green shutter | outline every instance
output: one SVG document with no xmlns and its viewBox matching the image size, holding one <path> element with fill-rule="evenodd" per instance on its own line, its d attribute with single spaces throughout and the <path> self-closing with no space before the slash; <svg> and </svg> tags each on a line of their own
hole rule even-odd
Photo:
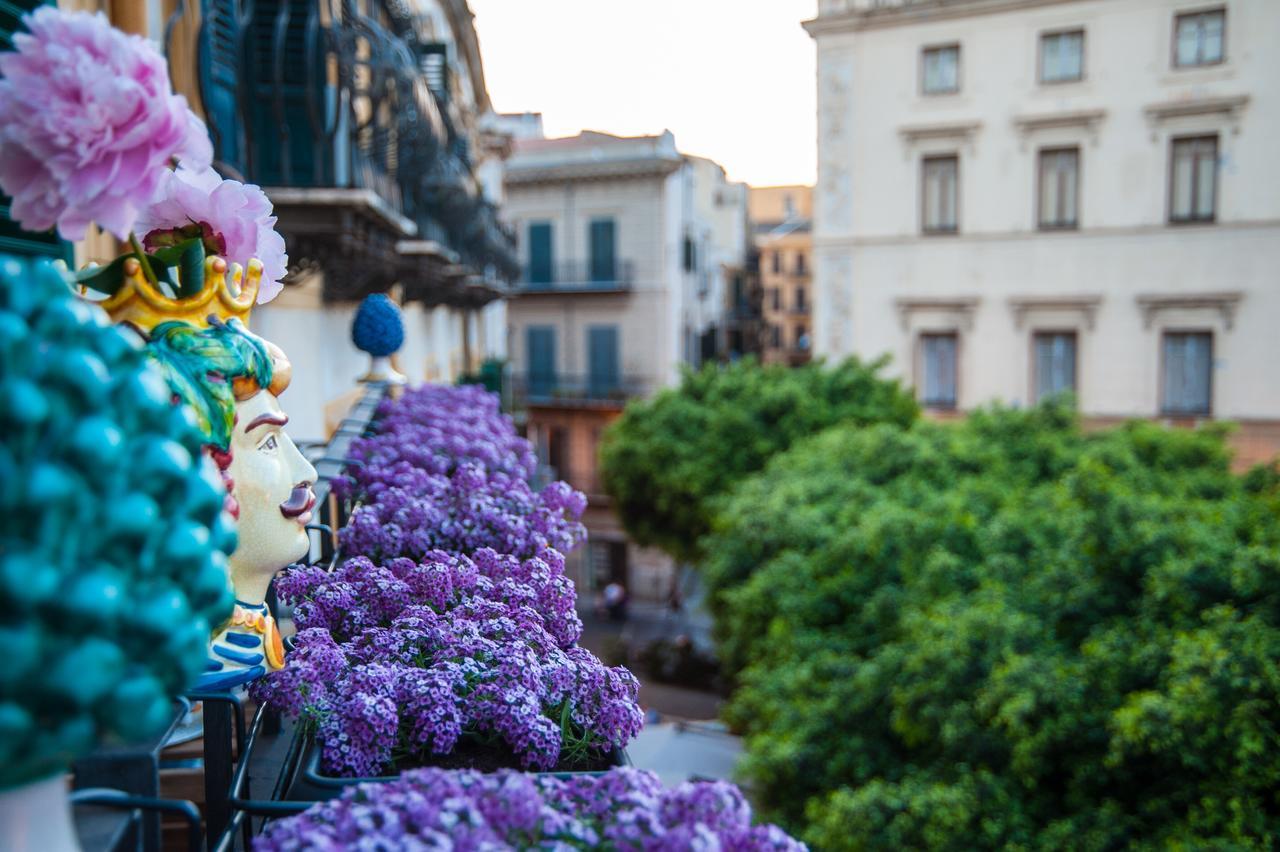
<svg viewBox="0 0 1280 852">
<path fill-rule="evenodd" d="M 72 253 L 71 244 L 58 238 L 55 233 L 33 233 L 22 230 L 9 216 L 11 199 L 0 193 L 0 253 L 59 258 L 71 263 Z M 24 14 L 48 3 L 41 0 L 0 0 L 0 50 L 11 50 L 13 45 L 12 35 L 21 28 L 20 21 Z"/>
<path fill-rule="evenodd" d="M 555 328 L 550 326 L 530 326 L 526 330 L 528 377 L 528 391 L 530 396 L 541 397 L 549 396 L 556 385 L 555 350 Z"/>
<path fill-rule="evenodd" d="M 529 252 L 528 259 L 528 283 L 535 285 L 550 285 L 553 281 L 552 225 L 547 222 L 533 222 L 528 225 Z"/>
<path fill-rule="evenodd" d="M 589 233 L 590 257 L 590 282 L 595 283 L 613 283 L 617 281 L 617 275 L 615 255 L 615 224 L 613 219 L 597 219 L 590 222 Z"/>
<path fill-rule="evenodd" d="M 601 398 L 615 395 L 619 387 L 619 372 L 618 329 L 616 325 L 589 326 L 587 330 L 588 338 L 589 394 L 593 397 Z"/>
</svg>

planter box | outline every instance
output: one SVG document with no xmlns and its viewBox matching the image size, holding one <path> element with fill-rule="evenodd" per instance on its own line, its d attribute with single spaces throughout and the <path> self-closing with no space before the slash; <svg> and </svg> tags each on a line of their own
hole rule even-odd
<svg viewBox="0 0 1280 852">
<path fill-rule="evenodd" d="M 305 802 L 317 802 L 337 798 L 346 788 L 365 783 L 383 783 L 397 779 L 399 774 L 382 776 L 350 778 L 329 775 L 321 768 L 321 746 L 312 735 L 299 732 L 294 735 L 303 738 L 297 769 L 285 793 L 285 798 L 290 801 Z M 564 779 L 585 775 L 589 776 L 602 775 L 606 770 L 589 771 L 541 772 L 533 773 Z M 610 767 L 631 765 L 625 749 L 615 749 L 611 755 Z"/>
</svg>

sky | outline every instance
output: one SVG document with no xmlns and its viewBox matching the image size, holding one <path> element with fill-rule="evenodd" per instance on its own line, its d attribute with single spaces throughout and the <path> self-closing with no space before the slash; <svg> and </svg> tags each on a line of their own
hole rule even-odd
<svg viewBox="0 0 1280 852">
<path fill-rule="evenodd" d="M 488 90 L 495 109 L 501 112 L 541 112 L 547 137 L 568 136 L 586 128 L 621 135 L 655 134 L 670 129 L 681 152 L 711 158 L 725 167 L 730 179 L 758 186 L 814 182 L 816 166 L 815 45 L 799 23 L 816 15 L 816 0 L 470 0 L 480 41 Z"/>
</svg>

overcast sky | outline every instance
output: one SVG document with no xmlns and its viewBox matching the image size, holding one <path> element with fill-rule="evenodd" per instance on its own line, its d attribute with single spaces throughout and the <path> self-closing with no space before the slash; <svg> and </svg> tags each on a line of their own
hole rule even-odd
<svg viewBox="0 0 1280 852">
<path fill-rule="evenodd" d="M 762 185 L 815 181 L 815 121 L 814 44 L 799 23 L 816 15 L 816 0 L 470 0 L 478 31 L 489 92 L 496 109 L 503 112 L 541 111 L 547 136 L 572 135 L 585 128 L 623 135 L 654 134 L 670 128 L 682 152 L 709 157 L 723 164 L 731 179 Z"/>
</svg>

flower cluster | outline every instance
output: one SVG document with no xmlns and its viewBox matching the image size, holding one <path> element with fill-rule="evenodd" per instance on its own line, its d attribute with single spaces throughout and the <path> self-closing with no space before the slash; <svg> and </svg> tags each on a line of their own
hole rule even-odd
<svg viewBox="0 0 1280 852">
<path fill-rule="evenodd" d="M 275 229 L 276 221 L 271 202 L 258 186 L 220 177 L 214 171 L 181 168 L 164 174 L 156 200 L 140 214 L 136 227 L 144 236 L 144 245 L 149 250 L 178 243 L 192 237 L 201 237 L 207 255 L 219 255 L 247 267 L 248 261 L 255 258 L 263 263 L 263 272 L 257 299 L 258 304 L 270 301 L 280 292 L 287 270 L 288 258 L 283 238 Z"/>
<path fill-rule="evenodd" d="M 358 785 L 339 799 L 322 803 L 297 816 L 271 823 L 253 847 L 259 852 L 372 848 L 480 850 L 608 848 L 622 850 L 738 850 L 745 852 L 804 850 L 804 846 L 773 825 L 751 826 L 751 809 L 735 786 L 722 782 L 690 782 L 668 791 L 652 773 L 623 768 L 598 776 L 576 777 L 568 780 L 524 775 L 508 771 L 486 775 L 471 771 L 414 770 L 391 783 Z"/>
<path fill-rule="evenodd" d="M 502 475 L 527 480 L 533 476 L 538 462 L 529 442 L 517 435 L 511 419 L 500 412 L 497 397 L 478 386 L 451 387 L 427 385 L 406 392 L 399 400 L 386 400 L 377 411 L 378 434 L 354 442 L 350 457 L 355 462 L 348 475 L 334 484 L 341 494 L 349 496 L 369 496 L 398 483 L 413 470 L 446 476 L 461 464 L 474 463 L 482 465 L 491 475 Z"/>
<path fill-rule="evenodd" d="M 254 257 L 264 264 L 257 302 L 268 302 L 280 291 L 288 260 L 270 202 L 259 187 L 221 178 L 211 168 L 213 152 L 205 125 L 188 107 L 185 98 L 172 92 L 166 61 L 149 41 L 113 28 L 103 14 L 67 13 L 46 6 L 23 17 L 28 32 L 15 34 L 13 52 L 0 53 L 0 113 L 7 118 L 0 128 L 0 189 L 14 197 L 10 215 L 29 231 L 54 229 L 66 240 L 80 240 L 93 222 L 122 239 L 129 237 L 153 284 L 159 284 L 151 267 L 162 261 L 146 253 L 200 239 L 206 254 L 219 254 L 246 267 Z M 120 282 L 110 266 L 79 281 L 111 294 Z M 142 234 L 145 249 L 138 246 L 134 232 Z"/>
<path fill-rule="evenodd" d="M 13 197 L 11 216 L 29 231 L 44 231 L 56 226 L 64 239 L 82 240 L 91 221 L 123 239 L 131 231 L 142 208 L 152 200 L 174 157 L 197 170 L 209 167 L 213 152 L 203 123 L 190 111 L 184 97 L 172 93 L 166 62 L 148 41 L 112 28 L 103 14 L 68 14 L 46 6 L 23 18 L 29 32 L 14 35 L 14 51 L 0 53 L 0 135 L 0 188 Z"/>
<path fill-rule="evenodd" d="M 583 539 L 584 496 L 560 482 L 534 493 L 526 479 L 535 466 L 528 444 L 516 436 L 513 424 L 499 413 L 496 398 L 481 389 L 433 387 L 414 391 L 380 408 L 378 435 L 358 443 L 358 470 L 346 487 L 363 501 L 340 534 L 346 562 L 335 571 L 298 567 L 277 582 L 279 595 L 296 605 L 297 645 L 285 669 L 269 676 L 256 687 L 258 697 L 314 726 L 326 770 L 348 776 L 370 776 L 453 752 L 463 741 L 479 748 L 501 747 L 509 764 L 544 769 L 587 763 L 625 745 L 642 727 L 636 679 L 624 668 L 609 668 L 576 643 L 581 633 L 573 585 L 564 573 L 564 553 Z"/>
<path fill-rule="evenodd" d="M 432 549 L 466 553 L 485 547 L 525 558 L 552 548 L 568 553 L 585 539 L 585 528 L 579 520 L 586 504 L 585 497 L 564 483 L 555 481 L 536 493 L 524 479 L 499 473 L 491 474 L 480 464 L 468 462 L 457 467 L 451 475 L 430 474 L 401 462 L 391 468 L 395 484 L 381 484 L 366 496 L 366 502 L 357 509 L 339 535 L 344 553 L 385 560 L 403 556 L 420 560 Z"/>
</svg>

